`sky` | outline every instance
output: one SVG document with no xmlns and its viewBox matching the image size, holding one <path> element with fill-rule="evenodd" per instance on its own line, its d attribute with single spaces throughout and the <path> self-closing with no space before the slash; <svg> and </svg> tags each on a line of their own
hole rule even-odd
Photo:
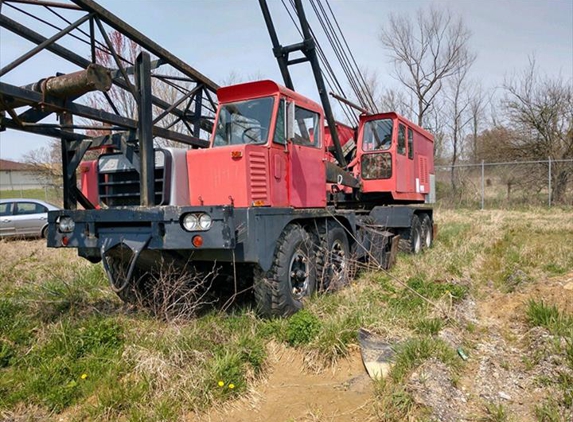
<svg viewBox="0 0 573 422">
<path fill-rule="evenodd" d="M 399 1 L 379 0 L 329 0 L 335 14 L 358 64 L 378 74 L 383 87 L 397 87 L 398 83 L 392 75 L 393 66 L 379 40 L 380 31 L 391 13 L 415 15 L 417 9 L 433 5 L 447 8 L 460 16 L 472 33 L 470 46 L 478 55 L 471 71 L 472 77 L 488 89 L 499 89 L 505 78 L 525 68 L 533 55 L 541 71 L 549 75 L 573 79 L 573 0 L 403 0 Z M 98 0 L 100 4 L 184 61 L 217 83 L 223 83 L 233 73 L 243 79 L 259 78 L 272 79 L 282 83 L 277 63 L 271 51 L 271 44 L 257 0 Z M 21 160 L 27 152 L 48 145 L 49 139 L 15 131 L 0 132 L 0 159 Z M 34 60 L 41 60 L 41 65 L 32 65 L 17 74 L 9 73 L 3 77 L 3 82 L 24 85 L 55 73 L 77 70 L 64 68 L 50 53 L 42 53 Z M 301 41 L 279 0 L 268 0 L 281 44 L 285 45 Z M 6 30 L 0 28 L 0 65 L 2 67 L 34 46 L 16 39 Z M 308 65 L 298 65 L 293 74 L 294 84 L 297 91 L 316 100 L 318 96 Z M 314 22 L 310 7 L 306 1 L 306 12 L 312 26 Z M 10 11 L 4 6 L 1 12 L 10 16 Z"/>
</svg>

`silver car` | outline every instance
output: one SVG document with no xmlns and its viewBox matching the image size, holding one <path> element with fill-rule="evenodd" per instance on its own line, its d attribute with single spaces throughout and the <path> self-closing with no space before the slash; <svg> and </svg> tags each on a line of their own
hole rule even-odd
<svg viewBox="0 0 573 422">
<path fill-rule="evenodd" d="M 46 238 L 47 232 L 47 211 L 61 209 L 51 204 L 40 200 L 19 198 L 17 199 L 0 199 L 0 237 L 12 236 L 23 237 L 31 237 L 33 236 Z"/>
</svg>

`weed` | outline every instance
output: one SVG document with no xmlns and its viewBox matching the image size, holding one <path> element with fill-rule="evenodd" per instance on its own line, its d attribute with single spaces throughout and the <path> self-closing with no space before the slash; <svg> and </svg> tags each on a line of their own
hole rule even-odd
<svg viewBox="0 0 573 422">
<path fill-rule="evenodd" d="M 535 416 L 539 422 L 561 422 L 563 419 L 559 407 L 558 403 L 552 398 L 550 398 L 541 404 L 535 406 Z"/>
<path fill-rule="evenodd" d="M 486 417 L 482 418 L 482 421 L 487 422 L 505 422 L 509 420 L 507 412 L 503 404 L 499 403 L 487 403 L 485 406 L 486 413 Z"/>
<path fill-rule="evenodd" d="M 421 337 L 410 339 L 397 347 L 394 367 L 392 368 L 391 375 L 392 379 L 397 382 L 402 381 L 409 372 L 426 360 L 433 357 L 438 359 L 448 366 L 456 368 L 458 364 L 455 351 L 450 348 L 443 340 L 435 338 Z"/>
<path fill-rule="evenodd" d="M 423 319 L 417 322 L 415 326 L 415 331 L 420 334 L 429 335 L 437 335 L 441 330 L 443 326 L 443 320 L 438 318 L 433 318 L 429 319 Z"/>
<path fill-rule="evenodd" d="M 543 301 L 529 300 L 526 314 L 528 321 L 531 325 L 544 327 L 549 330 L 552 334 L 565 336 L 573 334 L 573 316 L 561 313 L 555 305 L 548 305 Z"/>
<path fill-rule="evenodd" d="M 286 331 L 286 338 L 288 343 L 293 346 L 310 343 L 319 333 L 321 326 L 321 322 L 317 317 L 306 310 L 302 310 L 291 317 L 288 321 Z"/>
<path fill-rule="evenodd" d="M 415 403 L 412 397 L 401 385 L 394 383 L 390 380 L 382 378 L 375 382 L 375 393 L 377 400 L 374 409 L 378 420 L 386 422 L 398 422 L 406 420 L 413 420 L 412 415 L 415 410 Z"/>
</svg>

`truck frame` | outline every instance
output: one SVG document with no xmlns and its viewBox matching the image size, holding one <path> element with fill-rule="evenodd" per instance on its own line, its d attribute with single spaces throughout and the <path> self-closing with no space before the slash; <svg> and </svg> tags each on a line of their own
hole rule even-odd
<svg viewBox="0 0 573 422">
<path fill-rule="evenodd" d="M 90 62 L 48 39 L 0 14 L 0 25 L 85 69 L 22 87 L 0 82 L 1 127 L 60 137 L 62 145 L 65 209 L 48 213 L 48 247 L 77 249 L 79 255 L 95 263 L 102 262 L 113 290 L 127 303 L 144 304 L 158 280 L 154 275 L 166 264 L 184 271 L 207 271 L 217 264 L 220 283 L 239 278 L 252 286 L 258 311 L 265 316 L 287 316 L 299 310 L 308 296 L 346 284 L 352 276 L 353 261 L 369 262 L 382 269 L 391 267 L 400 243 L 405 250 L 416 253 L 433 242 L 433 209 L 424 204 L 433 198 L 433 139 L 431 134 L 395 113 L 362 114 L 355 129 L 334 121 L 301 2 L 296 1 L 304 37 L 303 43 L 285 47 L 279 45 L 265 1 L 260 2 L 286 87 L 271 81 L 258 81 L 221 88 L 92 1 L 73 0 L 75 10 L 87 12 L 68 30 L 89 23 L 92 52 L 98 46 L 94 29 L 97 25 L 106 40 L 103 22 L 138 43 L 143 50 L 130 68 L 116 60 L 119 69 L 102 69 L 93 53 Z M 113 86 L 130 91 L 137 102 L 137 120 L 78 104 L 75 99 L 95 90 L 106 92 Z M 165 64 L 172 66 L 196 87 L 186 89 L 172 105 L 153 94 L 153 71 Z M 294 91 L 287 67 L 293 62 L 310 61 L 321 97 L 322 106 Z M 111 133 L 90 137 L 85 126 L 74 125 L 72 114 L 103 122 Z M 187 129 L 185 134 L 156 124 L 166 115 L 173 114 Z M 154 136 L 186 143 L 192 148 L 154 147 Z M 0 76 L 16 68 L 34 54 L 28 53 L 0 70 Z M 43 125 L 38 121 L 52 113 L 59 113 L 60 125 Z M 89 150 L 106 150 L 90 161 L 83 158 Z M 305 59 L 289 60 L 289 54 L 300 50 Z M 202 131 L 211 133 L 209 142 L 199 138 Z M 55 3 L 33 2 L 51 7 L 64 7 Z M 117 56 L 110 43 L 106 43 L 111 55 Z M 81 188 L 75 183 L 79 171 Z M 152 62 L 150 53 L 159 58 Z"/>
</svg>

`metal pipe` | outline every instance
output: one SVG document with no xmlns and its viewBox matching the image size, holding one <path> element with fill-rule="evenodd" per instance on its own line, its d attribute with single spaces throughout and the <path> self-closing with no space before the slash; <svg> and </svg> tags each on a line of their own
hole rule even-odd
<svg viewBox="0 0 573 422">
<path fill-rule="evenodd" d="M 332 92 L 328 93 L 334 98 L 342 102 L 359 111 L 365 114 L 370 115 L 373 113 L 368 110 L 354 103 L 343 97 Z"/>
<path fill-rule="evenodd" d="M 47 95 L 62 98 L 74 97 L 76 98 L 89 92 L 96 91 L 107 92 L 111 87 L 112 83 L 111 72 L 106 68 L 98 64 L 90 64 L 87 69 L 68 74 L 47 78 L 42 80 L 38 83 L 23 87 L 27 89 L 32 89 Z"/>
<path fill-rule="evenodd" d="M 552 201 L 552 162 L 551 157 L 548 157 L 548 206 L 551 207 Z"/>
</svg>

